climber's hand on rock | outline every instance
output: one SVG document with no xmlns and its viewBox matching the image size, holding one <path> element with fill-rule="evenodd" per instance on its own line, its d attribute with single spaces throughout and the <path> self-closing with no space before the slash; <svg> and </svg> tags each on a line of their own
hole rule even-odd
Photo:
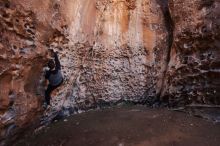
<svg viewBox="0 0 220 146">
<path fill-rule="evenodd" d="M 49 51 L 48 51 L 50 56 L 53 56 L 54 54 L 54 53 L 53 49 L 49 49 Z"/>
<path fill-rule="evenodd" d="M 58 52 L 56 52 L 58 51 L 54 52 L 54 57 L 58 57 Z"/>
<path fill-rule="evenodd" d="M 51 53 L 54 54 L 54 50 L 52 49 L 50 49 Z"/>
<path fill-rule="evenodd" d="M 58 52 L 56 50 L 56 52 L 52 49 L 50 49 L 51 55 L 53 57 L 55 57 L 56 56 Z"/>
</svg>

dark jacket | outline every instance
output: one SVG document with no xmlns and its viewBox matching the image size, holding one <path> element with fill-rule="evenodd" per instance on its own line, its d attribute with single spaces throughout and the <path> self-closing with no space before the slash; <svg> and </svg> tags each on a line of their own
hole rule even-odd
<svg viewBox="0 0 220 146">
<path fill-rule="evenodd" d="M 63 80 L 63 74 L 62 76 L 60 61 L 59 61 L 57 53 L 54 54 L 55 64 L 55 70 L 50 70 L 46 71 L 45 78 L 49 80 L 49 84 L 53 86 L 56 86 L 60 84 Z"/>
</svg>

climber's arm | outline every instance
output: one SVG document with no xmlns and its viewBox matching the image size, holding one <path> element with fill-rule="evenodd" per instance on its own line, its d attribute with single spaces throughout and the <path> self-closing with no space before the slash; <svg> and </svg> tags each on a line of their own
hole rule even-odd
<svg viewBox="0 0 220 146">
<path fill-rule="evenodd" d="M 55 63 L 56 65 L 56 70 L 60 70 L 61 69 L 61 65 L 59 60 L 57 52 L 54 52 Z"/>
<path fill-rule="evenodd" d="M 43 82 L 43 86 L 47 86 L 48 80 L 50 75 L 49 71 L 46 71 L 44 77 L 45 75 L 45 80 Z"/>
<path fill-rule="evenodd" d="M 46 71 L 45 74 L 45 79 L 49 79 L 50 74 L 49 71 Z"/>
<path fill-rule="evenodd" d="M 45 79 L 43 82 L 43 86 L 46 87 L 48 84 L 48 80 Z"/>
</svg>

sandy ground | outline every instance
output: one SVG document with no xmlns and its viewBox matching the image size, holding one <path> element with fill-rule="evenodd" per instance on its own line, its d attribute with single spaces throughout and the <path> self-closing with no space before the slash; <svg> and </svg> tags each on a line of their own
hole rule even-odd
<svg viewBox="0 0 220 146">
<path fill-rule="evenodd" d="M 56 122 L 36 134 L 29 134 L 25 136 L 14 145 L 16 146 L 220 146 L 220 124 L 216 124 L 206 120 L 188 115 L 180 112 L 169 111 L 168 109 L 151 109 L 144 107 L 137 106 L 133 107 L 118 107 L 96 111 L 92 111 L 72 116 L 64 120 Z"/>
</svg>

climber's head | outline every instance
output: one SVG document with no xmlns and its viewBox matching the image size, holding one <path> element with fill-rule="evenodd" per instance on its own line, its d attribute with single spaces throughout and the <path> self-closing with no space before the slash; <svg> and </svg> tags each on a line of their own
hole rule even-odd
<svg viewBox="0 0 220 146">
<path fill-rule="evenodd" d="M 53 60 L 54 59 L 52 59 L 48 61 L 48 66 L 51 70 L 55 68 L 55 64 Z"/>
</svg>

